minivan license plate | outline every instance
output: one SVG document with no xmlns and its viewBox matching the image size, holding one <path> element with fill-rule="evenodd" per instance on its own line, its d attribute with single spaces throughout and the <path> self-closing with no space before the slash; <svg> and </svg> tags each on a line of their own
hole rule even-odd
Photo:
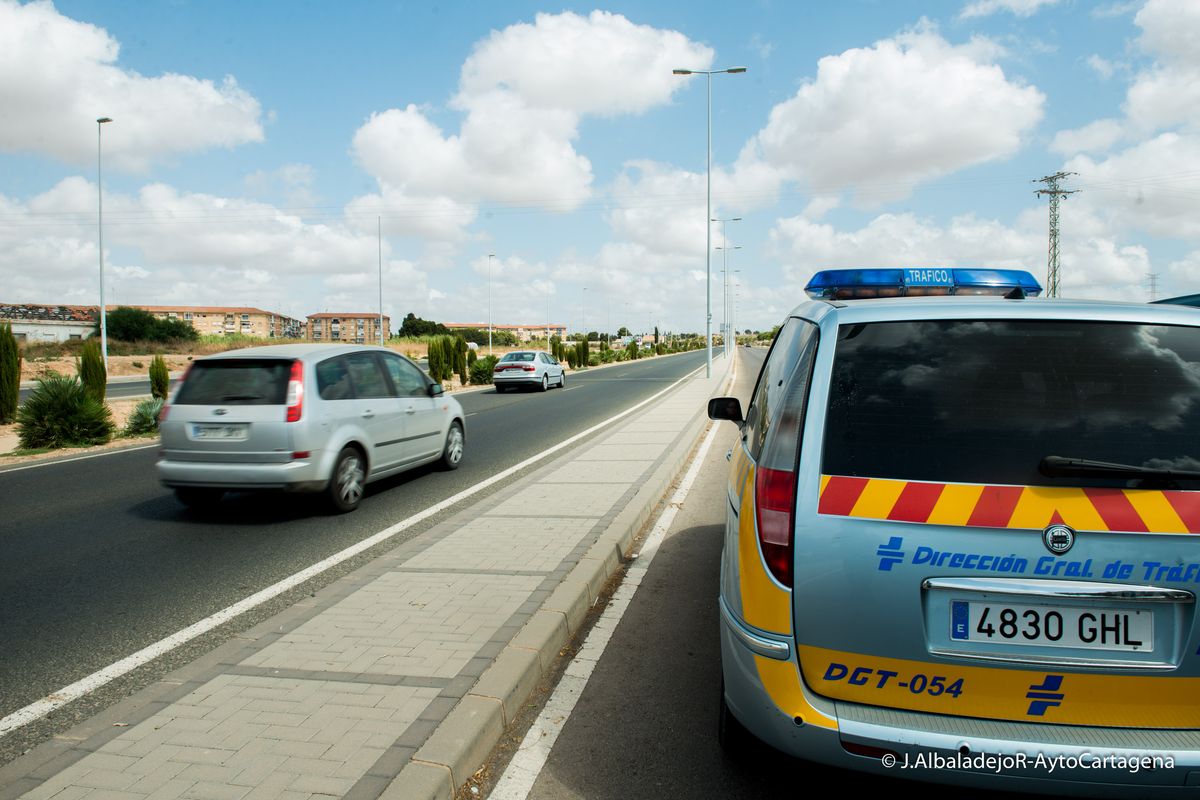
<svg viewBox="0 0 1200 800">
<path fill-rule="evenodd" d="M 951 602 L 951 639 L 957 641 L 982 642 L 1013 645 L 1020 644 L 1085 649 L 1145 652 L 1153 649 L 1153 614 L 1150 610 L 1106 607 L 1100 608 L 1066 607 L 955 600 Z"/>
<path fill-rule="evenodd" d="M 194 424 L 193 429 L 193 439 L 220 440 L 245 440 L 247 436 L 247 426 L 239 424 L 226 425 L 208 424 Z"/>
</svg>

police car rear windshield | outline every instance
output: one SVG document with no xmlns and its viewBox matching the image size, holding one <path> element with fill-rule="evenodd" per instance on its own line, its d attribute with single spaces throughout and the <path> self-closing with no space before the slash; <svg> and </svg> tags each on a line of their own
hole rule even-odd
<svg viewBox="0 0 1200 800">
<path fill-rule="evenodd" d="M 1044 457 L 1054 455 L 1165 470 L 1200 470 L 1200 328 L 1078 321 L 942 320 L 845 325 L 839 330 L 827 414 L 822 473 L 834 475 L 991 484 L 1079 486 L 1130 486 L 1130 479 L 1087 476 L 1047 476 L 1038 469 Z"/>
</svg>

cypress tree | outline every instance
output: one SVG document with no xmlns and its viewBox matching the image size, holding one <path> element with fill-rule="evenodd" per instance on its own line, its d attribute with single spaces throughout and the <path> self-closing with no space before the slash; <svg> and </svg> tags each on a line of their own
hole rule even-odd
<svg viewBox="0 0 1200 800">
<path fill-rule="evenodd" d="M 19 394 L 21 359 L 18 345 L 11 329 L 11 324 L 6 323 L 0 326 L 0 424 L 10 423 L 15 419 L 19 401 Z"/>
<path fill-rule="evenodd" d="M 169 389 L 169 373 L 165 361 L 161 355 L 155 355 L 151 363 L 149 370 L 152 397 L 166 399 Z"/>
<path fill-rule="evenodd" d="M 103 403 L 105 398 L 107 377 L 100 342 L 94 338 L 89 338 L 83 345 L 81 358 L 77 363 L 77 370 L 79 378 L 85 390 L 92 397 L 99 402 Z"/>
</svg>

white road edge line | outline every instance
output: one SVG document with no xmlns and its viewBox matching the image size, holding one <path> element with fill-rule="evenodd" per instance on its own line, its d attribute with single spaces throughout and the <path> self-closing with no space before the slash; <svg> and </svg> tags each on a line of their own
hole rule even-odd
<svg viewBox="0 0 1200 800">
<path fill-rule="evenodd" d="M 409 528 L 451 507 L 490 486 L 612 424 L 659 398 L 701 371 L 702 367 L 686 375 L 654 395 L 607 419 L 420 512 L 302 570 L 104 668 L 0 719 L 0 736 L 6 735 L 91 692 L 201 635 Z"/>
<path fill-rule="evenodd" d="M 155 443 L 140 446 L 114 449 L 71 458 L 59 459 L 41 462 L 35 464 L 19 466 L 13 466 L 7 469 L 0 463 L 0 474 L 25 470 L 83 460 L 104 456 L 159 447 L 159 443 Z"/>
<path fill-rule="evenodd" d="M 644 578 L 660 545 L 688 494 L 716 437 L 718 426 L 712 425 L 682 481 L 648 535 L 635 562 L 629 567 L 623 580 L 571 663 L 567 667 L 542 711 L 525 736 L 501 777 L 488 796 L 488 800 L 526 800 L 607 645 Z"/>
</svg>

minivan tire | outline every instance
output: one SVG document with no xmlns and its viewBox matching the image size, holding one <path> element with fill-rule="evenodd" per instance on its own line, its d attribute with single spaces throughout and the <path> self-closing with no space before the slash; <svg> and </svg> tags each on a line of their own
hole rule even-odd
<svg viewBox="0 0 1200 800">
<path fill-rule="evenodd" d="M 346 446 L 337 456 L 327 489 L 328 499 L 335 513 L 344 513 L 352 511 L 357 508 L 363 496 L 366 476 L 365 463 L 361 452 L 354 447 Z"/>
<path fill-rule="evenodd" d="M 456 470 L 463 460 L 465 439 L 461 423 L 457 421 L 452 421 L 448 430 L 440 462 L 441 466 L 447 470 Z"/>
</svg>

